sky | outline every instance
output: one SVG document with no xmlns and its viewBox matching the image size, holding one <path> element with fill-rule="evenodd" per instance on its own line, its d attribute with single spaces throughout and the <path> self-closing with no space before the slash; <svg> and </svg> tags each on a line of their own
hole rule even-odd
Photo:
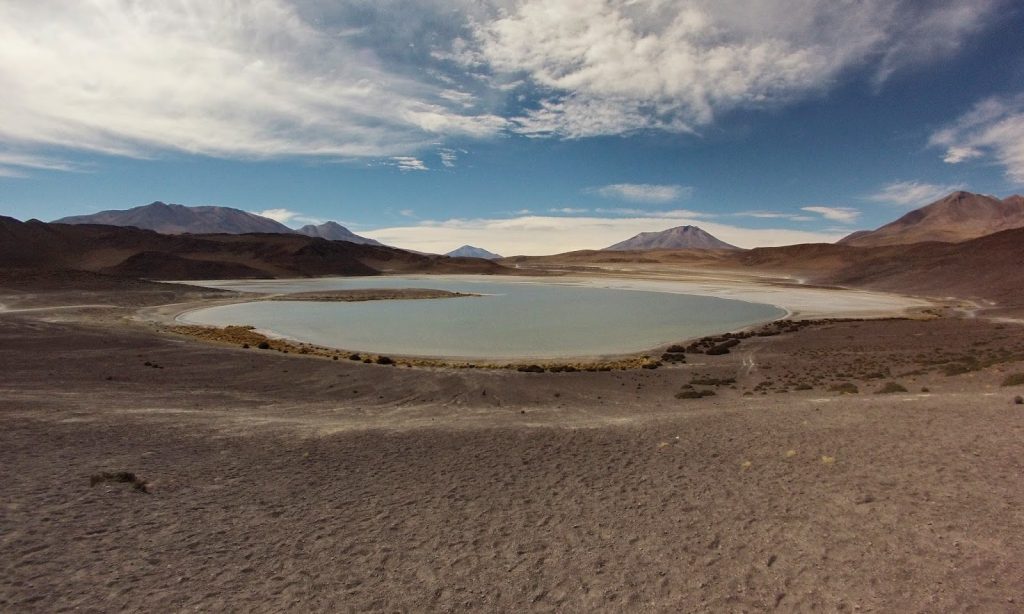
<svg viewBox="0 0 1024 614">
<path fill-rule="evenodd" d="M 159 202 L 233 207 L 266 215 L 291 226 L 334 220 L 363 235 L 397 246 L 441 254 L 467 242 L 508 256 L 601 248 L 639 233 L 692 223 L 742 248 L 835 240 L 857 229 L 874 228 L 957 189 L 1004 196 L 1024 190 L 1024 5 L 1014 0 L 467 0 L 79 0 L 0 0 L 0 215 L 44 220 Z"/>
</svg>

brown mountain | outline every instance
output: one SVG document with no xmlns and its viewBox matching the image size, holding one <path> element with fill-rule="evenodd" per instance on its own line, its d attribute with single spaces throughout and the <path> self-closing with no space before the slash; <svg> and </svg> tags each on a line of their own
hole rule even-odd
<svg viewBox="0 0 1024 614">
<path fill-rule="evenodd" d="M 840 240 L 840 244 L 864 247 L 905 244 L 927 241 L 958 242 L 972 239 L 1009 229 L 1024 227 L 1024 196 L 1014 195 L 1002 200 L 991 196 L 958 191 L 926 206 L 910 212 L 900 218 L 873 231 L 858 231 Z"/>
<path fill-rule="evenodd" d="M 371 245 L 383 245 L 375 240 L 355 234 L 345 227 L 333 221 L 329 221 L 319 225 L 307 225 L 293 232 L 312 237 L 317 237 L 329 240 L 335 240 L 348 241 L 353 243 Z"/>
<path fill-rule="evenodd" d="M 468 273 L 489 274 L 512 272 L 498 264 L 480 259 L 422 255 L 384 246 L 361 245 L 292 234 L 256 234 L 172 235 L 128 227 L 47 223 L 34 220 L 26 222 L 0 216 L 0 269 L 30 269 L 50 271 L 82 271 L 145 279 L 202 279 L 256 277 L 296 277 L 338 275 L 372 275 L 384 273 Z"/>
<path fill-rule="evenodd" d="M 1006 306 L 1024 306 L 1024 228 L 1016 228 L 957 243 L 931 242 L 865 248 L 846 245 L 814 244 L 754 249 L 739 255 L 738 264 L 747 267 L 798 275 L 812 283 L 875 289 L 922 296 L 972 298 L 993 301 Z"/>
<path fill-rule="evenodd" d="M 686 225 L 659 232 L 646 232 L 638 234 L 629 239 L 605 248 L 605 251 L 621 251 L 671 249 L 725 249 L 734 250 L 738 248 L 720 240 L 698 227 Z"/>
<path fill-rule="evenodd" d="M 206 206 L 193 207 L 176 204 L 167 204 L 160 201 L 126 210 L 110 210 L 88 215 L 65 217 L 54 222 L 65 224 L 96 224 L 133 227 L 151 230 L 164 234 L 204 234 L 223 233 L 234 234 L 257 233 L 295 233 L 292 229 L 276 221 L 248 212 L 228 207 Z"/>
</svg>

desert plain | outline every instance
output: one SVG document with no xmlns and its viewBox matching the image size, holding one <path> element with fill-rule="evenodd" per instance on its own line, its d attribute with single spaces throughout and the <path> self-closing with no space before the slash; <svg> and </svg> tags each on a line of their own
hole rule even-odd
<svg viewBox="0 0 1024 614">
<path fill-rule="evenodd" d="M 1014 401 L 1024 390 L 1024 332 L 1018 311 L 1002 309 L 991 315 L 983 304 L 870 294 L 871 313 L 841 313 L 807 297 L 844 290 L 804 289 L 719 275 L 679 277 L 680 289 L 746 295 L 769 292 L 792 311 L 788 319 L 753 329 L 726 353 L 707 355 L 695 347 L 655 368 L 561 371 L 378 364 L 301 352 L 301 345 L 262 349 L 177 334 L 159 317 L 192 305 L 233 300 L 223 292 L 192 286 L 73 276 L 69 279 L 5 278 L 0 323 L 0 478 L 0 609 L 8 611 L 767 611 L 1016 611 L 1021 607 L 1024 533 L 1024 406 Z M 588 283 L 643 287 L 649 274 L 590 271 Z"/>
</svg>

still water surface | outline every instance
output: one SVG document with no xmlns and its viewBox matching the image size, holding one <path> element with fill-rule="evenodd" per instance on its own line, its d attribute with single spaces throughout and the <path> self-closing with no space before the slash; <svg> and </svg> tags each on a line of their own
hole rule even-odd
<svg viewBox="0 0 1024 614">
<path fill-rule="evenodd" d="M 346 350 L 403 355 L 480 358 L 524 358 L 587 357 L 638 352 L 669 342 L 732 330 L 783 316 L 785 311 L 775 306 L 718 298 L 663 292 L 602 288 L 556 281 L 496 280 L 490 277 L 407 276 L 403 277 L 324 278 L 307 280 L 238 281 L 196 282 L 206 286 L 249 292 L 281 293 L 374 288 L 427 288 L 485 295 L 461 298 L 351 302 L 262 301 L 207 308 L 183 314 L 181 321 L 216 326 L 247 324 L 274 335 Z"/>
</svg>

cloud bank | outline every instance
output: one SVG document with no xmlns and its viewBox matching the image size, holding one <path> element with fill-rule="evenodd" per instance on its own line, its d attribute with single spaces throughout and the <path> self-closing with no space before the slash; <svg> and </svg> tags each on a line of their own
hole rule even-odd
<svg viewBox="0 0 1024 614">
<path fill-rule="evenodd" d="M 685 217 L 636 217 L 624 218 L 539 216 L 529 215 L 504 219 L 456 219 L 440 221 L 427 221 L 416 225 L 376 229 L 359 233 L 390 245 L 432 253 L 445 253 L 461 245 L 469 244 L 507 255 L 544 255 L 584 249 L 600 249 L 621 241 L 641 232 L 658 231 L 682 225 L 697 225 L 724 241 L 742 247 L 773 246 L 819 242 L 834 242 L 846 233 L 820 233 L 781 229 L 749 229 Z"/>
<path fill-rule="evenodd" d="M 448 139 L 485 138 L 511 133 L 572 138 L 650 130 L 693 133 L 732 109 L 779 105 L 829 89 L 854 68 L 867 66 L 879 83 L 908 66 L 946 57 L 993 18 L 1000 1 L 826 0 L 454 0 L 325 2 L 321 0 L 92 0 L 88 2 L 0 2 L 0 142 L 32 155 L 51 147 L 142 157 L 173 151 L 242 159 L 293 156 L 364 158 L 421 157 L 425 150 L 438 150 L 444 169 L 455 164 L 454 150 L 442 147 Z M 1006 141 L 964 126 L 954 135 L 975 143 L 946 156 L 953 162 L 986 148 L 1016 165 L 1020 154 Z"/>
</svg>

